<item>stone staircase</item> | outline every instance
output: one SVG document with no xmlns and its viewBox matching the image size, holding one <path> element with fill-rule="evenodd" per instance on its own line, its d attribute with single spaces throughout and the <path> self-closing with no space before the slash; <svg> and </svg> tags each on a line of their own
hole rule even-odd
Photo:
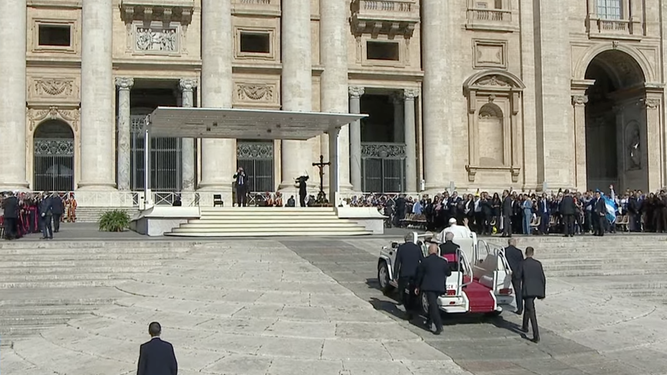
<svg viewBox="0 0 667 375">
<path fill-rule="evenodd" d="M 128 280 L 137 274 L 142 274 L 153 268 L 162 266 L 182 257 L 195 245 L 191 242 L 129 241 L 107 242 L 86 242 L 53 241 L 47 242 L 21 241 L 12 242 L 2 241 L 0 245 L 0 328 L 1 346 L 12 345 L 13 341 L 40 331 L 47 327 L 64 323 L 75 317 L 88 314 L 101 305 L 107 305 L 124 295 L 113 287 Z"/>
<path fill-rule="evenodd" d="M 293 208 L 235 207 L 222 207 L 218 208 L 201 208 L 201 219 L 193 219 L 164 235 L 170 236 L 189 237 L 256 237 L 279 236 L 348 236 L 367 235 L 372 234 L 362 226 L 352 221 L 338 218 L 333 208 L 305 208 L 297 207 Z"/>
<path fill-rule="evenodd" d="M 86 207 L 78 206 L 76 212 L 77 222 L 84 223 L 94 223 L 98 222 L 101 215 L 108 211 L 118 210 L 127 212 L 130 217 L 138 213 L 138 209 L 135 207 Z"/>
</svg>

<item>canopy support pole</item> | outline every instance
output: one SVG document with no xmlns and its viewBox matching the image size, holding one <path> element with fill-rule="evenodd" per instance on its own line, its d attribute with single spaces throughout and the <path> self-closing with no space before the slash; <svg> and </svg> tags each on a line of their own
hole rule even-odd
<svg viewBox="0 0 667 375">
<path fill-rule="evenodd" d="M 340 178 L 339 151 L 339 139 L 340 127 L 334 127 L 327 132 L 329 141 L 329 193 L 329 202 L 336 208 L 339 204 Z"/>
<path fill-rule="evenodd" d="M 151 188 L 150 183 L 151 179 L 150 172 L 151 140 L 150 135 L 151 115 L 147 115 L 144 124 L 144 209 L 149 209 L 152 205 Z"/>
</svg>

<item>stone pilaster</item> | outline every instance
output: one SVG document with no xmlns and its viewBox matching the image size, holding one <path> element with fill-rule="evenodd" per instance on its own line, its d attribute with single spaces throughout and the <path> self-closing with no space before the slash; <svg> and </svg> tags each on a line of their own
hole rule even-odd
<svg viewBox="0 0 667 375">
<path fill-rule="evenodd" d="M 361 153 L 361 125 L 360 121 L 356 121 L 350 124 L 350 176 L 353 192 L 362 192 Z M 360 114 L 360 101 L 361 97 L 364 93 L 364 87 L 349 87 L 349 112 L 353 114 Z"/>
<path fill-rule="evenodd" d="M 2 134 L 2 147 L 0 147 L 0 177 L 0 191 L 11 190 L 28 189 L 26 178 L 26 58 L 25 60 L 27 38 L 26 31 L 27 9 L 26 0 L 6 1 L 0 14 L 0 24 L 5 26 L 0 28 L 0 73 L 0 86 L 4 93 L 0 98 L 0 112 L 2 116 L 0 123 L 0 134 Z"/>
<path fill-rule="evenodd" d="M 310 1 L 296 0 L 282 0 L 282 65 L 282 109 L 288 111 L 312 111 L 312 57 L 311 34 L 311 10 Z M 306 172 L 312 171 L 313 153 L 317 139 L 306 141 L 290 141 L 286 140 L 282 142 L 282 175 L 280 189 L 294 189 L 294 179 Z M 314 179 L 308 182 L 315 184 Z"/>
<path fill-rule="evenodd" d="M 324 69 L 321 76 L 321 111 L 333 113 L 348 113 L 347 82 L 348 82 L 347 39 L 349 28 L 346 3 L 341 1 L 320 0 L 320 58 Z M 339 185 L 342 190 L 350 190 L 352 186 L 350 182 L 349 141 L 349 126 L 344 126 L 339 133 L 338 150 Z"/>
<path fill-rule="evenodd" d="M 646 118 L 646 156 L 647 180 L 648 190 L 654 192 L 662 188 L 666 184 L 663 180 L 663 170 L 662 149 L 663 143 L 661 140 L 660 110 L 662 99 L 657 95 L 645 98 Z"/>
<path fill-rule="evenodd" d="M 586 131 L 585 127 L 586 123 L 586 119 L 585 106 L 588 101 L 588 96 L 581 94 L 583 95 L 572 95 L 572 102 L 574 113 L 574 124 L 575 146 L 575 168 L 574 172 L 575 176 L 575 188 L 579 191 L 584 191 L 587 187 L 586 141 Z"/>
<path fill-rule="evenodd" d="M 451 74 L 452 67 L 457 63 L 454 58 L 455 53 L 442 53 L 442 51 L 454 51 L 454 39 L 458 32 L 452 18 L 461 9 L 456 1 L 429 0 L 422 0 L 422 46 L 424 77 L 423 86 L 423 105 L 425 109 L 423 119 L 423 131 L 425 135 L 423 143 L 424 155 L 424 174 L 426 190 L 437 191 L 444 189 L 453 178 L 453 163 L 458 163 L 459 159 L 454 157 L 453 144 L 455 137 L 450 136 L 453 132 L 452 122 L 456 115 L 453 113 L 451 101 L 447 99 L 453 86 L 454 74 Z"/>
<path fill-rule="evenodd" d="M 406 175 L 406 182 L 405 191 L 409 193 L 413 193 L 417 192 L 417 159 L 416 150 L 415 99 L 419 94 L 419 90 L 415 89 L 406 89 L 404 92 L 404 129 L 406 149 L 406 161 L 405 165 Z"/>
<path fill-rule="evenodd" d="M 209 108 L 232 108 L 233 85 L 232 78 L 232 53 L 233 49 L 232 34 L 231 0 L 202 0 L 202 54 L 201 91 L 202 107 Z M 232 182 L 236 161 L 236 140 L 230 139 L 202 139 L 202 163 L 201 170 L 202 174 L 199 189 L 204 191 L 219 192 L 223 194 L 225 202 L 231 203 Z"/>
<path fill-rule="evenodd" d="M 391 102 L 393 106 L 394 112 L 394 123 L 393 136 L 394 142 L 400 143 L 405 142 L 405 138 L 404 107 L 405 106 L 404 97 L 402 93 L 394 93 L 391 97 Z"/>
<path fill-rule="evenodd" d="M 181 141 L 182 158 L 181 162 L 182 166 L 182 191 L 194 191 L 195 185 L 195 152 L 194 139 L 190 138 L 183 138 Z M 194 90 L 197 86 L 198 83 L 196 79 L 181 79 L 179 82 L 179 88 L 181 92 L 181 107 L 194 107 Z"/>
<path fill-rule="evenodd" d="M 81 152 L 81 178 L 79 184 L 80 189 L 97 190 L 106 190 L 115 188 L 114 163 L 115 150 L 114 123 L 114 109 L 115 91 L 113 83 L 112 63 L 113 15 L 113 0 L 86 0 L 82 6 L 81 79 L 81 128 L 80 132 Z"/>
<path fill-rule="evenodd" d="M 117 182 L 118 190 L 126 191 L 130 189 L 131 159 L 131 122 L 130 93 L 134 82 L 133 78 L 118 77 L 115 81 L 118 91 L 118 107 L 117 130 Z"/>
</svg>

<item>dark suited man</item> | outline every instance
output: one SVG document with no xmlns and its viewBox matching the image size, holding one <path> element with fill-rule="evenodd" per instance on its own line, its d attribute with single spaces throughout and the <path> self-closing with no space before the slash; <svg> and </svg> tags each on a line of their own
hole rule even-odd
<svg viewBox="0 0 667 375">
<path fill-rule="evenodd" d="M 297 181 L 299 189 L 299 199 L 300 207 L 306 207 L 306 203 L 305 200 L 307 193 L 307 186 L 306 182 L 309 178 L 309 176 L 305 176 L 305 175 L 297 178 L 296 182 Z"/>
<path fill-rule="evenodd" d="M 422 262 L 418 270 L 416 295 L 421 291 L 425 293 L 429 307 L 429 315 L 427 321 L 427 325 L 430 330 L 430 323 L 433 322 L 436 327 L 434 334 L 439 335 L 443 329 L 440 311 L 437 302 L 437 298 L 446 292 L 446 278 L 451 275 L 450 267 L 447 261 L 438 255 L 438 244 L 430 244 L 428 250 L 429 255 Z"/>
<path fill-rule="evenodd" d="M 45 195 L 40 203 L 39 208 L 41 224 L 42 232 L 43 235 L 41 239 L 53 239 L 53 228 L 52 223 L 53 209 L 52 202 L 53 200 L 50 195 Z"/>
<path fill-rule="evenodd" d="M 538 197 L 537 209 L 540 220 L 539 233 L 543 235 L 547 235 L 549 231 L 550 220 L 551 210 L 549 206 L 549 203 L 547 199 L 546 194 L 542 194 L 544 195 Z"/>
<path fill-rule="evenodd" d="M 245 207 L 247 204 L 248 180 L 243 168 L 238 168 L 237 173 L 232 177 L 235 179 L 237 203 L 238 207 Z"/>
<path fill-rule="evenodd" d="M 137 375 L 177 375 L 178 369 L 177 362 L 172 344 L 168 342 L 161 340 L 160 336 L 161 332 L 161 325 L 157 322 L 153 322 L 149 324 L 149 332 L 151 340 L 141 345 L 138 366 Z"/>
<path fill-rule="evenodd" d="M 405 318 L 408 320 L 412 319 L 411 307 L 413 306 L 412 301 L 412 290 L 414 287 L 418 269 L 420 264 L 424 257 L 421 248 L 412 242 L 412 234 L 410 233 L 405 235 L 405 242 L 398 247 L 394 269 L 394 274 L 398 279 L 398 289 L 401 296 L 401 301 L 405 309 Z"/>
<path fill-rule="evenodd" d="M 53 233 L 58 233 L 60 228 L 61 218 L 64 212 L 64 206 L 62 198 L 57 194 L 52 195 L 52 207 L 53 229 Z"/>
<path fill-rule="evenodd" d="M 577 208 L 573 198 L 568 189 L 566 189 L 563 197 L 560 203 L 559 212 L 563 215 L 564 225 L 564 237 L 572 237 L 574 234 L 574 223 L 575 215 L 577 212 Z"/>
<path fill-rule="evenodd" d="M 505 248 L 505 255 L 512 272 L 512 277 L 511 279 L 516 301 L 516 314 L 521 315 L 523 311 L 522 286 L 521 281 L 521 267 L 524 260 L 524 256 L 522 251 L 516 247 L 516 239 L 513 238 L 508 240 L 508 247 Z"/>
<path fill-rule="evenodd" d="M 9 192 L 7 198 L 6 196 L 2 202 L 2 207 L 4 214 L 5 238 L 9 240 L 15 239 L 18 235 L 17 231 L 19 212 L 19 203 L 17 198 L 13 192 Z"/>
<path fill-rule="evenodd" d="M 546 279 L 541 262 L 534 259 L 534 249 L 531 247 L 526 247 L 526 259 L 524 260 L 520 269 L 522 288 L 522 296 L 524 300 L 524 313 L 523 318 L 522 331 L 528 333 L 528 324 L 530 321 L 533 333 L 533 337 L 532 341 L 536 343 L 540 341 L 539 329 L 536 317 L 535 304 L 535 299 L 545 299 Z"/>
<path fill-rule="evenodd" d="M 595 194 L 595 202 L 593 208 L 593 213 L 594 235 L 597 236 L 604 236 L 605 229 L 606 223 L 606 218 L 607 210 L 606 203 L 604 199 L 603 200 L 601 194 L 598 190 Z"/>
<path fill-rule="evenodd" d="M 502 237 L 512 237 L 511 222 L 511 217 L 513 212 L 512 197 L 506 189 L 503 193 L 503 199 L 501 209 L 503 223 L 503 232 Z"/>
<path fill-rule="evenodd" d="M 445 233 L 445 242 L 439 245 L 440 253 L 441 255 L 448 254 L 457 254 L 457 252 L 460 247 L 460 246 L 453 242 L 454 237 L 454 233 L 450 232 L 446 232 L 448 233 Z"/>
</svg>

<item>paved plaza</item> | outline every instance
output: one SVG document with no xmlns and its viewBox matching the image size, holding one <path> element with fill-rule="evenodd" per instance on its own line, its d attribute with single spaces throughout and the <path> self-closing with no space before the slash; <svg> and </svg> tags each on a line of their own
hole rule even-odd
<svg viewBox="0 0 667 375">
<path fill-rule="evenodd" d="M 525 339 L 517 332 L 519 317 L 509 312 L 498 318 L 471 316 L 446 317 L 444 335 L 435 336 L 421 327 L 421 318 L 408 322 L 401 319 L 392 296 L 385 296 L 377 289 L 376 276 L 377 252 L 387 238 L 366 237 L 351 239 L 247 239 L 197 242 L 165 264 L 146 265 L 145 272 L 133 274 L 131 279 L 109 288 L 100 288 L 112 302 L 66 323 L 41 330 L 30 337 L 1 348 L 0 371 L 4 374 L 118 375 L 135 373 L 140 343 L 147 340 L 147 324 L 155 319 L 163 324 L 164 338 L 174 344 L 181 374 L 253 374 L 269 375 L 294 374 L 343 375 L 372 374 L 473 374 L 477 375 L 666 374 L 667 370 L 666 308 L 662 303 L 616 293 L 604 280 L 548 278 L 548 297 L 537 306 L 543 341 L 536 345 Z M 0 290 L 5 299 L 13 297 L 7 290 Z"/>
</svg>

